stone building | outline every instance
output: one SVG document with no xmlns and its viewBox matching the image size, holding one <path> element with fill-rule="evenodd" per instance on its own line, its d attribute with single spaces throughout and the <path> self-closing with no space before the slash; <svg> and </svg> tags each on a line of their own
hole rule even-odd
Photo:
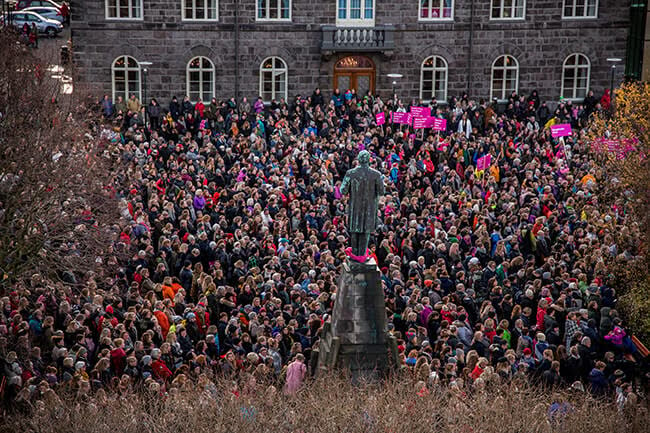
<svg viewBox="0 0 650 433">
<path fill-rule="evenodd" d="M 327 96 L 334 88 L 354 88 L 361 93 L 391 94 L 393 87 L 401 98 L 442 99 L 467 92 L 474 98 L 504 98 L 514 90 L 525 94 L 537 88 L 542 99 L 556 101 L 561 97 L 580 100 L 589 88 L 599 94 L 609 87 L 612 75 L 617 83 L 622 81 L 631 10 L 631 0 L 167 0 L 72 0 L 72 35 L 78 82 L 113 97 L 133 93 L 167 102 L 172 95 L 189 95 L 192 100 L 263 95 L 264 100 L 310 94 L 319 86 Z M 607 58 L 622 59 L 615 70 Z M 387 74 L 401 74 L 402 78 L 389 78 Z"/>
</svg>

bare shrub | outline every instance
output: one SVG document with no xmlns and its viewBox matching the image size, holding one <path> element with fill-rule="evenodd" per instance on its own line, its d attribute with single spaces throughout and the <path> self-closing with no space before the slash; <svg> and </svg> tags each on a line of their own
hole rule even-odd
<svg viewBox="0 0 650 433">
<path fill-rule="evenodd" d="M 645 412 L 633 413 L 620 412 L 613 403 L 595 400 L 587 394 L 547 393 L 533 387 L 488 383 L 485 387 L 472 390 L 435 387 L 424 390 L 410 380 L 393 379 L 383 383 L 366 383 L 355 385 L 341 377 L 326 377 L 310 382 L 296 396 L 288 396 L 272 388 L 247 384 L 235 395 L 232 382 L 220 381 L 213 392 L 199 388 L 171 389 L 166 395 L 141 393 L 108 398 L 97 395 L 88 401 L 66 398 L 56 404 L 38 404 L 26 414 L 13 416 L 3 431 L 66 432 L 110 433 L 247 432 L 417 432 L 421 431 L 458 433 L 473 432 L 578 432 L 647 431 L 642 423 Z M 554 401 L 568 403 L 566 413 L 558 415 L 554 423 L 549 422 L 548 409 Z"/>
</svg>

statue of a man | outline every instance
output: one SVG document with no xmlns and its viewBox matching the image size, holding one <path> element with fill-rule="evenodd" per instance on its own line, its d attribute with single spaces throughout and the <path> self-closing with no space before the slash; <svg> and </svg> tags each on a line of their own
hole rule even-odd
<svg viewBox="0 0 650 433">
<path fill-rule="evenodd" d="M 379 198 L 385 194 L 383 178 L 380 172 L 369 167 L 370 157 L 369 152 L 364 150 L 359 153 L 358 157 L 359 165 L 346 173 L 340 188 L 343 194 L 351 194 L 348 206 L 348 227 L 351 237 L 351 258 L 361 261 L 367 260 L 367 251 L 370 234 L 376 230 L 378 205 Z"/>
</svg>

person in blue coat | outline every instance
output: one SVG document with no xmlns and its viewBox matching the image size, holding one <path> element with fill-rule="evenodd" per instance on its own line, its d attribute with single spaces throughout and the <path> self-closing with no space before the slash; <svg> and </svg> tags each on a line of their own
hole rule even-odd
<svg viewBox="0 0 650 433">
<path fill-rule="evenodd" d="M 608 388 L 608 382 L 604 372 L 606 364 L 601 361 L 598 361 L 595 366 L 590 372 L 588 377 L 592 395 L 599 397 L 606 395 Z"/>
</svg>

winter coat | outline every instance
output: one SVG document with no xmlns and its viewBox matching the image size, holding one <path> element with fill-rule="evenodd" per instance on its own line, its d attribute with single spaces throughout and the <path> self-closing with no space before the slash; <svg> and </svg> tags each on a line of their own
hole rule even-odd
<svg viewBox="0 0 650 433">
<path fill-rule="evenodd" d="M 169 111 L 174 121 L 177 121 L 180 115 L 180 106 L 178 102 L 174 100 L 171 101 L 169 107 Z"/>
<path fill-rule="evenodd" d="M 595 368 L 589 373 L 589 377 L 588 377 L 592 393 L 596 396 L 603 396 L 607 393 L 608 384 L 607 380 L 603 372 L 596 368 Z"/>
<path fill-rule="evenodd" d="M 148 107 L 148 113 L 151 118 L 160 118 L 162 111 L 161 106 L 157 105 L 150 104 Z"/>
</svg>

